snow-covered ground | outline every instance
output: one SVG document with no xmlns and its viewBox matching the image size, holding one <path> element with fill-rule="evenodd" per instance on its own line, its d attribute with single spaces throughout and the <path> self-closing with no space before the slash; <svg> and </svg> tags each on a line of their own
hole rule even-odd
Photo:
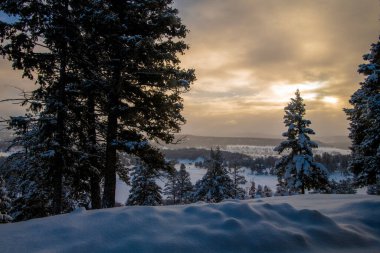
<svg viewBox="0 0 380 253">
<path fill-rule="evenodd" d="M 305 253 L 321 252 L 326 253 L 373 253 L 380 252 L 380 197 L 359 195 L 304 195 L 239 201 L 235 200 L 225 201 L 219 204 L 198 203 L 180 206 L 144 207 L 124 207 L 91 211 L 77 210 L 72 213 L 11 224 L 0 224 L 0 253 L 12 252 L 98 252 L 169 253 L 173 252 L 190 253 L 216 253 L 233 252 L 284 253 L 288 252 Z"/>
<path fill-rule="evenodd" d="M 276 153 L 273 149 L 276 147 L 272 146 L 260 146 L 238 145 L 229 145 L 225 147 L 227 148 L 222 149 L 222 150 L 231 152 L 244 154 L 255 158 L 260 157 L 266 157 L 271 156 L 278 157 L 279 155 L 277 151 Z M 350 154 L 350 150 L 336 148 L 328 147 L 319 147 L 321 148 L 313 149 L 313 153 L 315 154 L 319 154 L 320 155 L 324 153 L 335 154 L 347 155 Z"/>
</svg>

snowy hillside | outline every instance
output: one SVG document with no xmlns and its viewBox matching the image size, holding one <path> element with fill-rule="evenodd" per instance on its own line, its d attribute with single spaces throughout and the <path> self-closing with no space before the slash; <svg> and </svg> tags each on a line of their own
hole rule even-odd
<svg viewBox="0 0 380 253">
<path fill-rule="evenodd" d="M 153 252 L 162 253 L 179 252 L 183 253 L 238 252 L 276 252 L 280 253 L 289 252 L 318 252 L 371 253 L 380 252 L 380 198 L 375 196 L 345 195 L 307 195 L 240 201 L 225 201 L 219 204 L 198 203 L 185 206 L 140 207 L 124 207 L 91 211 L 77 210 L 69 214 L 17 223 L 0 225 L 0 252 L 135 252 Z"/>
</svg>

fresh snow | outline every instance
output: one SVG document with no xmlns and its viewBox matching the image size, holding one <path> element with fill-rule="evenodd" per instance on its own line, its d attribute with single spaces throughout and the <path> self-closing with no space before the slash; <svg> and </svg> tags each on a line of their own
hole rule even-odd
<svg viewBox="0 0 380 253">
<path fill-rule="evenodd" d="M 262 146 L 240 145 L 229 145 L 225 147 L 227 148 L 221 149 L 222 150 L 227 151 L 235 153 L 239 153 L 244 154 L 250 156 L 254 158 L 261 157 L 266 157 L 271 156 L 276 157 L 280 157 L 280 156 L 277 151 L 274 151 L 275 146 Z M 346 149 L 342 149 L 330 147 L 320 147 L 316 149 L 313 149 L 313 154 L 316 155 L 316 154 L 321 155 L 324 153 L 335 154 L 348 155 L 352 152 L 351 151 Z"/>
<path fill-rule="evenodd" d="M 242 167 L 242 175 L 247 179 L 247 183 L 240 186 L 248 193 L 249 189 L 251 185 L 251 181 L 255 182 L 256 187 L 259 185 L 263 186 L 267 185 L 275 193 L 276 189 L 278 183 L 277 176 L 271 175 L 257 175 L 253 174 L 249 168 Z M 206 172 L 206 168 L 201 168 L 194 166 L 194 161 L 182 159 L 174 166 L 178 171 L 181 163 L 185 164 L 187 173 L 189 171 L 191 181 L 193 185 L 199 180 L 203 177 Z M 131 187 L 127 185 L 122 181 L 118 177 L 116 188 L 116 202 L 123 204 L 125 203 L 129 195 L 129 192 Z M 345 176 L 340 173 L 329 174 L 329 179 L 334 179 L 335 181 L 339 181 L 346 178 Z M 163 189 L 166 182 L 165 178 L 162 177 L 156 181 L 159 186 Z M 357 194 L 366 194 L 366 187 L 358 189 Z M 166 199 L 165 195 L 163 199 Z"/>
<path fill-rule="evenodd" d="M 248 193 L 249 189 L 251 185 L 251 181 L 255 181 L 256 187 L 261 184 L 262 186 L 267 185 L 274 193 L 276 190 L 276 186 L 278 183 L 277 176 L 271 175 L 257 175 L 253 174 L 249 168 L 242 167 L 242 174 L 248 182 L 245 184 L 240 186 Z M 204 176 L 207 170 L 206 168 L 200 168 L 195 166 L 193 160 L 187 160 L 183 159 L 178 161 L 180 162 L 175 165 L 175 168 L 179 171 L 181 163 L 185 164 L 187 173 L 189 171 L 191 181 L 193 185 Z M 115 198 L 117 203 L 125 204 L 126 201 L 129 195 L 130 189 L 131 187 L 127 185 L 122 181 L 118 177 L 116 187 L 116 196 Z M 162 177 L 156 180 L 156 182 L 163 190 L 166 182 L 165 178 Z M 338 175 L 335 179 L 339 179 Z M 166 198 L 164 195 L 164 199 Z"/>
<path fill-rule="evenodd" d="M 150 252 L 163 253 L 178 252 L 185 253 L 236 252 L 281 253 L 292 252 L 313 253 L 318 252 L 371 253 L 380 252 L 380 196 L 348 195 L 305 195 L 240 201 L 228 200 L 215 205 L 201 202 L 189 205 L 177 206 L 143 207 L 123 207 L 90 211 L 79 209 L 72 213 L 11 224 L 0 224 L 0 252 L 123 252 L 146 253 Z"/>
</svg>

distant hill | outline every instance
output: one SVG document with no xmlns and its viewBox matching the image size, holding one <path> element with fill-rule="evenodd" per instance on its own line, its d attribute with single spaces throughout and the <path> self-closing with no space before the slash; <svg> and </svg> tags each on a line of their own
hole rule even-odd
<svg viewBox="0 0 380 253">
<path fill-rule="evenodd" d="M 265 138 L 238 137 L 214 137 L 206 136 L 184 135 L 177 135 L 176 141 L 177 140 L 178 144 L 163 145 L 168 148 L 192 148 L 196 147 L 201 148 L 209 148 L 213 147 L 218 146 L 224 147 L 230 145 L 260 146 L 276 146 L 285 139 Z M 332 143 L 328 143 L 316 141 L 320 147 L 338 147 Z"/>
</svg>

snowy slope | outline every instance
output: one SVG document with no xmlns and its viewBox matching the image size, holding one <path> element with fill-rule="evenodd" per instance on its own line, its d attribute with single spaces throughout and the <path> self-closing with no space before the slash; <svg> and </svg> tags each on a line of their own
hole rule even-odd
<svg viewBox="0 0 380 253">
<path fill-rule="evenodd" d="M 277 252 L 294 252 L 298 253 L 318 252 L 371 253 L 380 252 L 380 198 L 375 196 L 349 195 L 306 195 L 304 196 L 281 197 L 255 200 L 235 201 L 226 201 L 219 204 L 200 203 L 184 206 L 142 207 L 124 207 L 93 211 L 78 210 L 69 214 L 17 223 L 0 225 L 0 252 L 131 252 L 152 252 L 165 253 L 176 252 L 187 253 L 218 252 L 254 252 L 258 253 Z"/>
</svg>

